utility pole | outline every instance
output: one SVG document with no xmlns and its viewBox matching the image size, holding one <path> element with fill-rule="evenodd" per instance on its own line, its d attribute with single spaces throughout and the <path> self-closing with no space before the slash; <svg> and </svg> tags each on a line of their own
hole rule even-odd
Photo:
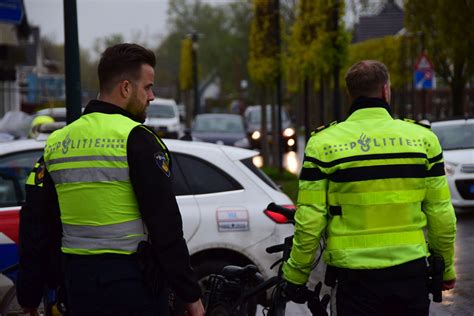
<svg viewBox="0 0 474 316">
<path fill-rule="evenodd" d="M 340 95 L 339 84 L 340 66 L 339 61 L 336 57 L 335 62 L 333 67 L 334 87 L 333 95 L 334 109 L 334 120 L 341 120 L 341 112 Z M 338 46 L 337 42 L 339 26 L 338 19 L 339 21 L 339 0 L 334 0 L 333 18 L 334 28 L 333 45 L 337 51 L 338 50 Z"/>
<path fill-rule="evenodd" d="M 194 31 L 193 31 L 191 35 L 192 45 L 192 61 L 193 73 L 194 101 L 194 116 L 195 116 L 201 113 L 200 104 L 199 86 L 198 75 L 198 68 L 197 51 L 199 46 L 198 41 L 198 33 Z"/>
<path fill-rule="evenodd" d="M 65 59 L 66 110 L 66 114 L 67 124 L 71 123 L 80 117 L 81 113 L 81 92 L 80 69 L 80 60 L 78 38 L 77 15 L 77 9 L 76 0 L 63 0 L 64 14 L 64 23 L 65 45 L 64 49 Z"/>
<path fill-rule="evenodd" d="M 286 144 L 283 143 L 282 130 L 282 89 L 281 66 L 281 43 L 280 20 L 280 0 L 275 0 L 276 29 L 276 39 L 277 53 L 278 71 L 276 81 L 276 91 L 277 113 L 277 125 L 278 123 L 277 132 L 278 138 L 276 143 L 278 147 L 278 163 L 279 171 L 282 172 L 283 170 L 283 148 Z"/>
</svg>

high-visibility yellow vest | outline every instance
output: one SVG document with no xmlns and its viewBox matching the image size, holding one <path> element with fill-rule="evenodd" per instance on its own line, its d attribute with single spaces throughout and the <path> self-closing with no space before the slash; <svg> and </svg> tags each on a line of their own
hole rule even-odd
<svg viewBox="0 0 474 316">
<path fill-rule="evenodd" d="M 394 120 L 384 108 L 364 108 L 356 111 L 345 121 L 314 133 L 307 144 L 303 167 L 300 177 L 296 217 L 296 230 L 291 258 L 283 267 L 286 280 L 299 284 L 306 283 L 315 255 L 315 248 L 325 228 L 328 245 L 322 255 L 326 263 L 336 267 L 352 269 L 375 269 L 389 267 L 427 256 L 429 252 L 423 231 L 430 218 L 430 242 L 436 248 L 444 249 L 443 242 L 454 241 L 455 235 L 450 227 L 445 236 L 437 236 L 435 232 L 445 223 L 455 223 L 448 185 L 444 172 L 442 152 L 436 136 L 430 129 L 402 120 Z M 445 279 L 454 278 L 453 251 L 449 249 L 442 253 L 446 263 Z"/>
<path fill-rule="evenodd" d="M 62 249 L 63 253 L 86 255 L 108 253 L 130 254 L 136 251 L 138 243 L 146 238 L 137 201 L 130 181 L 127 154 L 127 140 L 131 130 L 140 124 L 120 114 L 107 114 L 94 112 L 83 116 L 71 124 L 51 134 L 45 147 L 44 156 L 47 169 L 53 179 L 57 191 L 63 228 Z"/>
</svg>

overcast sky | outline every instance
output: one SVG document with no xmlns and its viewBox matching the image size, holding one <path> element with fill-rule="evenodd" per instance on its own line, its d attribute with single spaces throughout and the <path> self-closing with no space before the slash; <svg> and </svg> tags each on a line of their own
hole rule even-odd
<svg viewBox="0 0 474 316">
<path fill-rule="evenodd" d="M 82 48 L 92 48 L 95 39 L 116 33 L 121 33 L 126 41 L 140 41 L 156 46 L 154 42 L 166 33 L 166 23 L 168 0 L 77 0 L 78 25 L 79 43 Z M 59 43 L 64 41 L 63 0 L 24 0 L 28 20 L 30 24 L 40 26 L 41 34 Z M 137 35 L 141 35 L 137 40 Z"/>
<path fill-rule="evenodd" d="M 168 0 L 77 0 L 79 44 L 83 48 L 92 48 L 95 39 L 116 33 L 121 33 L 126 41 L 135 41 L 148 44 L 154 48 L 157 43 L 167 32 L 166 20 L 167 16 Z M 41 26 L 41 34 L 59 43 L 64 41 L 63 6 L 63 0 L 24 0 L 29 24 Z M 236 0 L 207 0 L 203 2 L 218 3 L 228 3 Z"/>
<path fill-rule="evenodd" d="M 116 33 L 121 33 L 126 41 L 143 43 L 152 47 L 156 47 L 159 41 L 168 32 L 166 23 L 168 4 L 168 0 L 77 0 L 79 44 L 83 48 L 92 49 L 95 39 Z M 28 20 L 30 24 L 41 26 L 41 35 L 47 37 L 58 43 L 64 42 L 63 5 L 63 0 L 24 0 Z M 202 0 L 214 4 L 222 4 L 243 0 Z M 369 0 L 376 3 L 381 0 Z"/>
</svg>

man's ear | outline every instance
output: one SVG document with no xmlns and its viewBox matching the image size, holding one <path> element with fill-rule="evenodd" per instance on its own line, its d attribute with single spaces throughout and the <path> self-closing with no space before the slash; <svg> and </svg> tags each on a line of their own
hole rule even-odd
<svg viewBox="0 0 474 316">
<path fill-rule="evenodd" d="M 383 85 L 382 90 L 382 99 L 388 103 L 390 102 L 390 85 L 387 83 Z"/>
<path fill-rule="evenodd" d="M 120 82 L 119 86 L 119 90 L 122 97 L 126 99 L 130 96 L 132 91 L 130 90 L 132 89 L 131 82 L 127 80 L 124 80 Z"/>
</svg>

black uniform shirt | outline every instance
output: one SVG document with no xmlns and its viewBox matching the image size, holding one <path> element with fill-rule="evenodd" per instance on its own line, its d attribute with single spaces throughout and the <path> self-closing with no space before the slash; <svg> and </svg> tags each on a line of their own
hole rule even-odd
<svg viewBox="0 0 474 316">
<path fill-rule="evenodd" d="M 131 183 L 135 192 L 141 215 L 147 227 L 149 236 L 154 248 L 159 262 L 170 286 L 184 302 L 195 302 L 200 296 L 200 288 L 194 277 L 189 258 L 189 254 L 183 234 L 181 217 L 171 183 L 171 173 L 163 165 L 159 158 L 168 153 L 159 144 L 154 133 L 138 125 L 130 132 L 127 144 L 127 153 Z M 41 198 L 42 203 L 35 203 L 33 197 L 27 197 L 27 204 L 39 209 L 35 211 L 38 215 L 46 212 L 45 208 L 51 208 L 52 203 L 57 205 L 57 197 L 51 177 L 48 175 L 44 177 L 42 192 L 48 196 L 48 202 L 44 202 L 45 197 Z M 84 115 L 95 112 L 124 115 L 136 121 L 142 122 L 130 113 L 115 105 L 93 99 L 85 109 Z M 33 270 L 34 261 L 23 262 L 23 271 Z M 24 238 L 23 242 L 29 244 L 37 242 L 31 238 Z M 24 298 L 23 302 L 28 303 L 36 301 L 36 299 Z M 25 226 L 22 231 L 30 231 Z M 36 305 L 22 304 L 24 306 L 34 306 Z M 40 205 L 49 205 L 49 207 L 41 207 Z M 34 221 L 28 221 L 34 226 Z M 28 214 L 32 211 L 30 206 Z"/>
</svg>

